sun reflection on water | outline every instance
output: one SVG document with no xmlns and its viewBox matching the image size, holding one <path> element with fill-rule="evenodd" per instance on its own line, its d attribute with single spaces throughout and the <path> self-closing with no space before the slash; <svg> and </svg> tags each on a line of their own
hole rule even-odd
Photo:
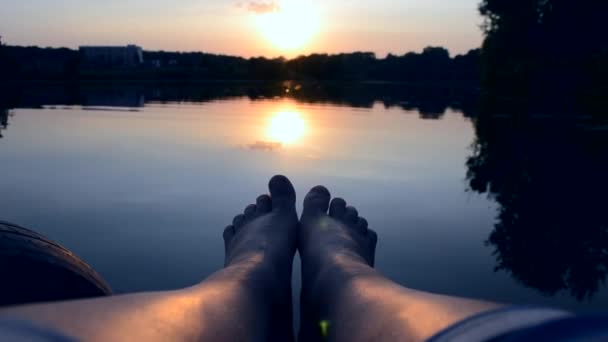
<svg viewBox="0 0 608 342">
<path fill-rule="evenodd" d="M 285 145 L 292 145 L 302 138 L 306 132 L 307 126 L 305 121 L 300 114 L 294 111 L 289 110 L 285 111 L 280 111 L 273 115 L 270 120 L 266 134 L 268 141 L 275 142 Z"/>
</svg>

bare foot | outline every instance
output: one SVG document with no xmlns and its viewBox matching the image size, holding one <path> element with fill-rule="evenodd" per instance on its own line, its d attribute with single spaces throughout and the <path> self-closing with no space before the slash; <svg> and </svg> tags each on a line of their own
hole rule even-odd
<svg viewBox="0 0 608 342">
<path fill-rule="evenodd" d="M 299 249 L 302 259 L 302 272 L 303 286 L 301 300 L 301 323 L 300 340 L 305 341 L 314 341 L 323 340 L 329 323 L 324 321 L 320 302 L 327 302 L 326 297 L 331 296 L 332 290 L 340 285 L 341 276 L 346 277 L 343 271 L 348 270 L 354 273 L 370 271 L 374 264 L 377 235 L 373 230 L 368 229 L 368 223 L 366 219 L 359 217 L 358 211 L 353 207 L 348 206 L 342 198 L 336 198 L 330 204 L 331 194 L 325 187 L 317 186 L 310 191 L 305 200 L 298 237 Z"/>
<path fill-rule="evenodd" d="M 255 306 L 261 309 L 251 314 L 260 316 L 269 315 L 269 320 L 261 320 L 270 323 L 270 327 L 260 327 L 260 331 L 269 331 L 272 335 L 266 337 L 283 341 L 293 340 L 291 281 L 293 258 L 296 250 L 298 221 L 295 206 L 296 196 L 295 191 L 290 181 L 285 176 L 275 176 L 269 183 L 270 195 L 263 195 L 257 198 L 256 204 L 249 205 L 243 213 L 235 217 L 232 224 L 225 229 L 224 236 L 226 253 L 225 266 L 227 270 L 235 270 L 235 273 L 243 275 L 243 282 L 251 292 L 251 297 L 260 302 Z"/>
</svg>

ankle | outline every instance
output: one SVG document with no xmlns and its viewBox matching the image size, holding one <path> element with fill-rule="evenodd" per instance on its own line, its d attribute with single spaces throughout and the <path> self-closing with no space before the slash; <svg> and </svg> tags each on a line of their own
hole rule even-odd
<svg viewBox="0 0 608 342">
<path fill-rule="evenodd" d="M 346 292 L 346 289 L 351 288 L 354 281 L 366 277 L 372 277 L 377 276 L 376 271 L 371 267 L 367 263 L 360 255 L 347 250 L 341 250 L 333 253 L 327 256 L 315 266 L 307 263 L 309 267 L 303 266 L 303 287 L 306 294 L 310 299 L 319 299 L 322 301 L 330 300 Z"/>
<path fill-rule="evenodd" d="M 228 266 L 213 276 L 209 279 L 223 286 L 233 286 L 240 289 L 241 291 L 249 293 L 248 298 L 271 298 L 279 302 L 291 300 L 291 270 L 280 270 L 273 264 L 266 262 L 255 262 L 239 261 Z"/>
</svg>

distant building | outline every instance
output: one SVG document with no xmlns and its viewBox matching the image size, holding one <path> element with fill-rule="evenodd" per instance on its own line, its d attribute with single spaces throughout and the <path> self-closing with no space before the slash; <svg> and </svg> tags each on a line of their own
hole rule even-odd
<svg viewBox="0 0 608 342">
<path fill-rule="evenodd" d="M 130 45 L 126 46 L 81 46 L 79 49 L 83 59 L 83 64 L 90 67 L 119 67 L 130 68 L 142 65 L 144 62 L 143 55 L 143 51 L 141 47 L 134 45 Z"/>
</svg>

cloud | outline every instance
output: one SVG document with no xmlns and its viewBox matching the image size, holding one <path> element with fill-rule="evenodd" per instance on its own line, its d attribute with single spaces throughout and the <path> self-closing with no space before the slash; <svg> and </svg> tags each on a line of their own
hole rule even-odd
<svg viewBox="0 0 608 342">
<path fill-rule="evenodd" d="M 248 11 L 259 15 L 263 14 L 272 13 L 280 11 L 280 5 L 275 1 L 267 1 L 269 2 L 261 1 L 252 1 L 244 3 L 239 3 L 237 7 L 244 8 Z"/>
<path fill-rule="evenodd" d="M 247 147 L 251 150 L 255 150 L 271 152 L 282 149 L 283 148 L 283 144 L 279 142 L 275 142 L 257 141 L 256 143 L 248 145 Z"/>
</svg>

